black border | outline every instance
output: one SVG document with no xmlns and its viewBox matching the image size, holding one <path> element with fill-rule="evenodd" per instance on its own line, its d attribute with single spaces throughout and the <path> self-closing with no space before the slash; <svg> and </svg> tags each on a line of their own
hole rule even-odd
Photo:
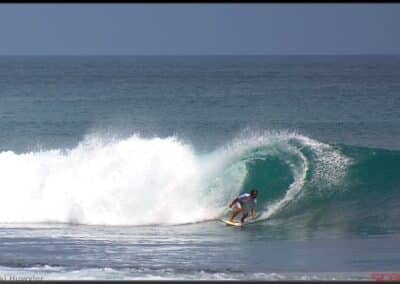
<svg viewBox="0 0 400 284">
<path fill-rule="evenodd" d="M 318 4 L 328 4 L 358 4 L 362 5 L 375 4 L 400 4 L 400 2 L 395 0 L 388 0 L 380 1 L 376 0 L 372 1 L 344 1 L 301 1 L 279 0 L 256 0 L 244 1 L 240 0 L 220 1 L 197 0 L 193 1 L 171 1 L 167 2 L 158 0 L 139 1 L 127 0 L 103 1 L 87 0 L 81 1 L 77 0 L 51 1 L 37 1 L 15 0 L 13 1 L 0 1 L 0 10 L 2 5 L 17 4 L 21 5 L 26 4 L 71 4 L 75 5 L 84 4 L 108 4 L 112 5 L 119 4 L 147 4 L 152 5 L 162 4 L 164 5 L 169 4 L 173 5 L 178 4 L 223 4 L 232 5 L 239 4 L 243 5 L 262 4 Z M 123 284 L 128 283 L 144 283 L 148 284 L 159 283 L 215 283 L 256 283 L 318 283 L 322 282 L 343 283 L 380 283 L 387 282 L 396 283 L 396 281 L 387 280 L 379 281 L 371 279 L 369 280 L 359 280 L 355 281 L 351 280 L 271 280 L 45 280 L 0 280 L 0 283 L 105 283 L 119 283 Z"/>
</svg>

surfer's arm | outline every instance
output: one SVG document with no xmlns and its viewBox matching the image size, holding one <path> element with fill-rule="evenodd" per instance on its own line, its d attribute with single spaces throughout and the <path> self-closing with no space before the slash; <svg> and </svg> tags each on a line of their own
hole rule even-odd
<svg viewBox="0 0 400 284">
<path fill-rule="evenodd" d="M 229 207 L 231 208 L 235 202 L 236 203 L 238 200 L 238 198 L 236 198 L 230 203 Z"/>
</svg>

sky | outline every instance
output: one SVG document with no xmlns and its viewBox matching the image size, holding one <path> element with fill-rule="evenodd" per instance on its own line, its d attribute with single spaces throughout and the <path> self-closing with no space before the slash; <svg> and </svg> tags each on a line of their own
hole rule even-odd
<svg viewBox="0 0 400 284">
<path fill-rule="evenodd" d="M 260 3 L 246 4 L 224 3 L 216 4 L 208 3 L 184 4 L 180 3 L 160 4 L 119 3 L 89 4 L 0 4 L 0 55 L 246 55 L 343 54 L 400 54 L 400 4 L 339 4 L 318 4 L 312 3 L 292 4 Z"/>
</svg>

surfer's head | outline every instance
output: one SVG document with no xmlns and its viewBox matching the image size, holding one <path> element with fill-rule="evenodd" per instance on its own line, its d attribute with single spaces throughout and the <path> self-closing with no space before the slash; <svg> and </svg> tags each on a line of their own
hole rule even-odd
<svg viewBox="0 0 400 284">
<path fill-rule="evenodd" d="M 251 197 L 256 198 L 258 193 L 258 190 L 256 189 L 252 189 L 250 193 Z"/>
</svg>

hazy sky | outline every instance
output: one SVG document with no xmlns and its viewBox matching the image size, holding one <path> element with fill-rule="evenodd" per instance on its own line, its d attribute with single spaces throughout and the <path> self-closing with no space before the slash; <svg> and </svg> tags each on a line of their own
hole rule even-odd
<svg viewBox="0 0 400 284">
<path fill-rule="evenodd" d="M 400 4 L 275 4 L 271 3 L 259 4 L 200 4 L 110 4 L 0 4 L 0 55 L 120 55 L 171 55 L 194 54 L 350 54 L 393 53 L 400 54 Z"/>
</svg>

